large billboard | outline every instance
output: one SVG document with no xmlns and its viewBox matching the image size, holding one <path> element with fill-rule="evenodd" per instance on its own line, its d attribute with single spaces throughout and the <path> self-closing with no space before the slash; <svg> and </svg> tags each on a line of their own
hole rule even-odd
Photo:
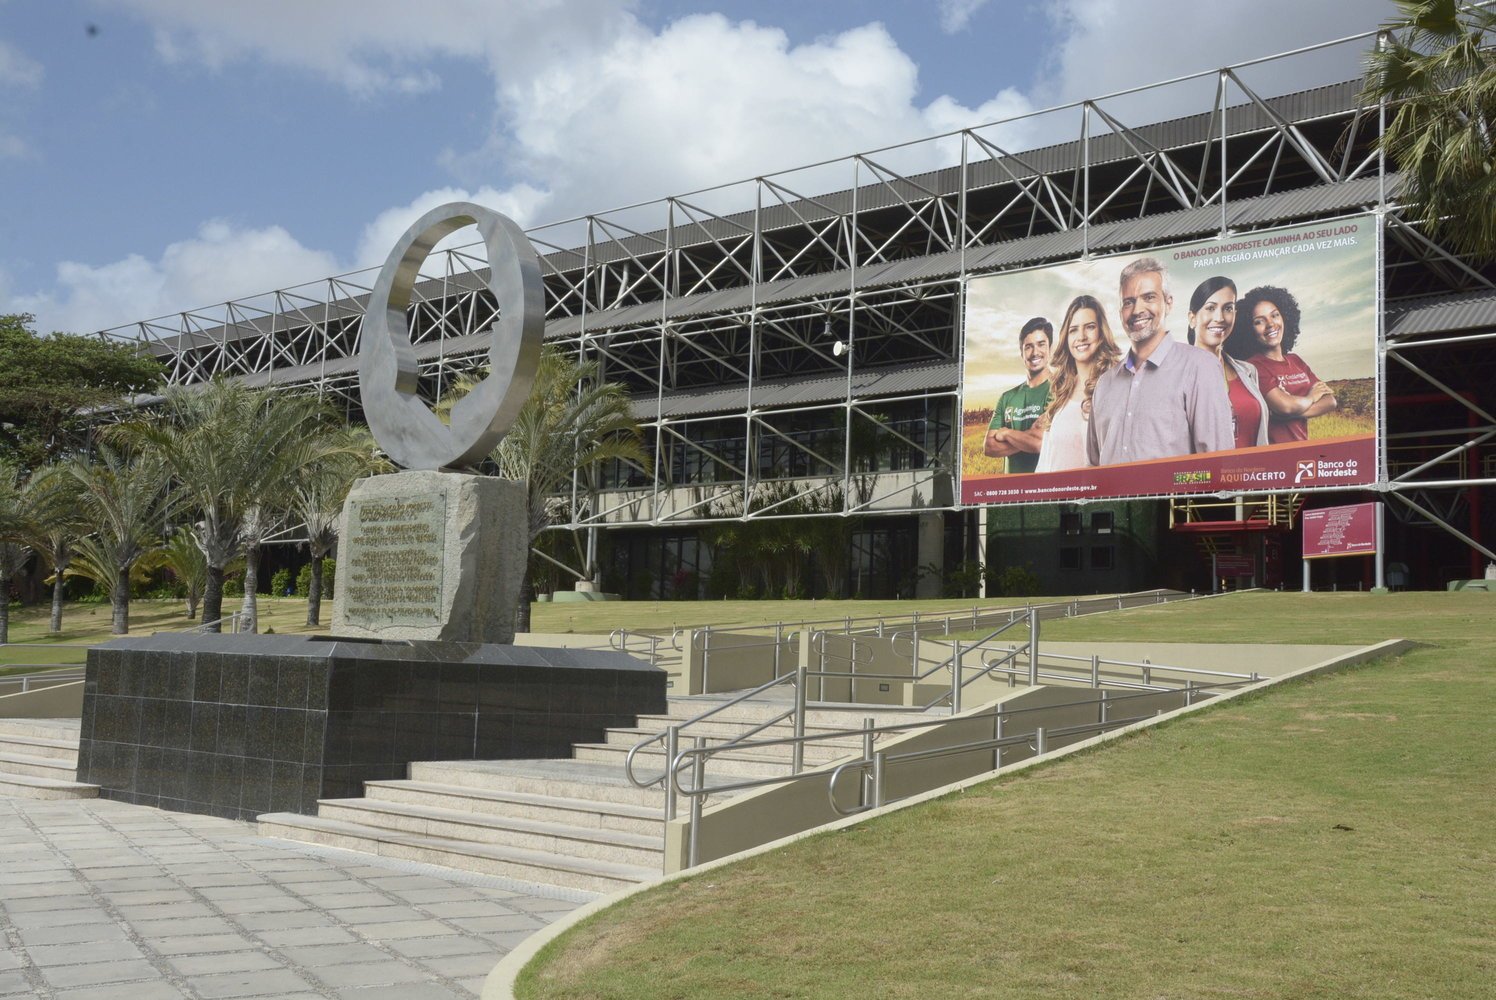
<svg viewBox="0 0 1496 1000">
<path fill-rule="evenodd" d="M 961 502 L 970 504 L 1357 486 L 1376 481 L 1378 246 L 1376 216 L 1362 216 L 969 279 L 966 288 L 962 409 Z"/>
</svg>

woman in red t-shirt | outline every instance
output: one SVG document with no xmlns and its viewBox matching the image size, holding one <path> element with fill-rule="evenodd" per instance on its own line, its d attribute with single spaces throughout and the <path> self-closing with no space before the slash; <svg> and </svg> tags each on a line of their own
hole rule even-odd
<svg viewBox="0 0 1496 1000">
<path fill-rule="evenodd" d="M 1232 280 L 1223 276 L 1214 276 L 1199 284 L 1191 298 L 1187 317 L 1189 343 L 1211 352 L 1220 360 L 1232 413 L 1235 449 L 1256 447 L 1268 443 L 1268 410 L 1259 389 L 1259 375 L 1254 366 L 1225 354 L 1223 349 L 1235 326 L 1237 311 L 1237 288 Z"/>
<path fill-rule="evenodd" d="M 1308 440 L 1308 418 L 1335 411 L 1339 403 L 1330 387 L 1319 379 L 1300 357 L 1292 353 L 1300 332 L 1301 310 L 1294 296 L 1285 289 L 1274 286 L 1261 286 L 1251 290 L 1238 302 L 1238 312 L 1247 322 L 1237 324 L 1237 333 L 1227 341 L 1226 350 L 1231 356 L 1249 361 L 1258 370 L 1260 387 L 1270 412 L 1269 443 L 1287 443 Z"/>
</svg>

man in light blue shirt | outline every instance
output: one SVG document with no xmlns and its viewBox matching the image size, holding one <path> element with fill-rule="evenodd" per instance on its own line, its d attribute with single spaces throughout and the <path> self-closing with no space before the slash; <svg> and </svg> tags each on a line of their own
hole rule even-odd
<svg viewBox="0 0 1496 1000">
<path fill-rule="evenodd" d="M 1125 360 L 1100 377 L 1094 390 L 1088 434 L 1088 459 L 1091 466 L 1143 461 L 1229 449 L 1234 442 L 1228 392 L 1220 362 L 1211 353 L 1174 341 L 1168 333 L 1168 319 L 1173 303 L 1164 266 L 1154 258 L 1146 257 L 1129 263 L 1120 274 L 1121 324 L 1132 346 Z"/>
</svg>

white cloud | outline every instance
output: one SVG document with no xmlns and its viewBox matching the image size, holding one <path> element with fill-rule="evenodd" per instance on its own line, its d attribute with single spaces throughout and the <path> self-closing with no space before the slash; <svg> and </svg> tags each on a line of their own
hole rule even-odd
<svg viewBox="0 0 1496 1000">
<path fill-rule="evenodd" d="M 11 309 L 36 314 L 38 330 L 88 332 L 285 287 L 337 273 L 341 268 L 332 254 L 305 247 L 278 225 L 259 229 L 237 228 L 221 220 L 204 223 L 195 237 L 168 245 L 156 261 L 137 254 L 100 266 L 70 261 L 58 263 L 53 291 L 11 297 Z"/>
<path fill-rule="evenodd" d="M 989 2 L 987 0 L 939 0 L 940 23 L 943 31 L 948 34 L 955 34 L 966 29 L 972 16 Z"/>
<path fill-rule="evenodd" d="M 457 201 L 473 202 L 506 214 L 523 227 L 534 222 L 534 210 L 545 201 L 545 193 L 522 184 L 502 191 L 487 186 L 472 192 L 462 188 L 444 188 L 425 192 L 406 205 L 393 207 L 381 212 L 363 230 L 355 257 L 356 266 L 369 267 L 381 265 L 398 239 L 414 221 L 427 212 L 445 203 Z M 437 245 L 437 250 L 476 239 L 476 231 L 456 232 Z"/>
<path fill-rule="evenodd" d="M 193 61 L 217 69 L 239 60 L 256 58 L 317 73 L 358 94 L 422 91 L 439 86 L 439 74 L 425 62 L 437 57 L 477 58 L 512 74 L 523 74 L 538 61 L 579 53 L 604 40 L 630 19 L 623 0 L 444 0 L 438 3 L 411 3 L 405 0 L 264 0 L 251 4 L 206 4 L 198 0 L 124 0 L 156 27 L 156 52 L 169 62 Z"/>
<path fill-rule="evenodd" d="M 1130 0 L 1055 0 L 1046 8 L 1060 38 L 1053 58 L 1034 90 L 1037 102 L 1047 104 L 1090 98 L 1201 71 L 1205 71 L 1372 29 L 1397 13 L 1391 0 L 1342 0 L 1338 3 L 1307 3 L 1302 0 L 1258 0 L 1251 4 L 1204 4 L 1182 0 L 1157 0 L 1145 6 Z M 1367 47 L 1364 42 L 1327 52 L 1320 58 L 1279 61 L 1266 71 L 1248 71 L 1254 90 L 1261 86 L 1269 96 L 1346 79 L 1357 72 Z M 1158 120 L 1152 105 L 1147 105 L 1149 121 Z M 1201 110 L 1197 99 L 1188 110 Z M 1163 114 L 1177 109 L 1165 106 Z"/>
<path fill-rule="evenodd" d="M 44 74 L 43 66 L 0 38 L 0 86 L 33 88 L 41 84 Z"/>
</svg>

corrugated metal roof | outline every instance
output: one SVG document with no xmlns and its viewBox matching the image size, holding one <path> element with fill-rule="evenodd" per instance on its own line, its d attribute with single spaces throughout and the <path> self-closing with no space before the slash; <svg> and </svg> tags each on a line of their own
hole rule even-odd
<svg viewBox="0 0 1496 1000">
<path fill-rule="evenodd" d="M 899 396 L 940 389 L 953 389 L 959 381 L 959 365 L 952 360 L 855 371 L 852 377 L 852 394 L 860 401 Z M 752 402 L 755 409 L 777 409 L 846 400 L 848 384 L 844 373 L 809 375 L 798 379 L 758 383 L 753 389 Z M 660 413 L 666 418 L 740 412 L 750 403 L 746 385 L 666 394 L 660 401 Z M 651 396 L 635 397 L 633 408 L 636 419 L 654 420 L 657 400 Z"/>
<path fill-rule="evenodd" d="M 1484 290 L 1465 294 L 1435 296 L 1398 303 L 1395 308 L 1389 308 L 1386 320 L 1386 329 L 1389 337 L 1405 337 L 1496 328 L 1496 291 Z"/>
</svg>

